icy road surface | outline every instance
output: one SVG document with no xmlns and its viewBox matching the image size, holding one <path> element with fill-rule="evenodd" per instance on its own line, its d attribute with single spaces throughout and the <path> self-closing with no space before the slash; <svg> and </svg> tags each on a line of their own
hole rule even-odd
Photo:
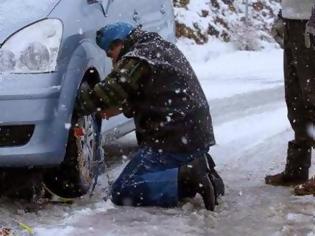
<svg viewBox="0 0 315 236">
<path fill-rule="evenodd" d="M 200 197 L 173 209 L 118 207 L 109 202 L 102 200 L 108 187 L 108 179 L 113 180 L 119 173 L 125 164 L 127 159 L 125 155 L 136 148 L 134 134 L 129 135 L 109 147 L 112 163 L 107 175 L 102 176 L 93 198 L 86 197 L 79 199 L 72 205 L 49 205 L 35 213 L 26 213 L 20 210 L 22 203 L 12 203 L 8 200 L 0 200 L 0 223 L 17 228 L 17 222 L 25 223 L 33 227 L 36 235 L 99 235 L 118 236 L 122 235 L 147 236 L 215 235 L 220 236 L 254 235 L 281 236 L 303 235 L 308 236 L 315 235 L 315 197 L 294 197 L 291 188 L 265 186 L 263 177 L 269 173 L 275 173 L 282 170 L 285 162 L 287 141 L 293 136 L 286 118 L 286 110 L 283 96 L 282 51 L 273 49 L 260 52 L 238 52 L 226 46 L 214 45 L 200 47 L 189 46 L 180 41 L 179 46 L 183 49 L 191 61 L 198 75 L 209 101 L 213 118 L 217 144 L 210 152 L 217 163 L 217 167 L 226 184 L 226 193 L 215 212 L 204 211 Z"/>
</svg>

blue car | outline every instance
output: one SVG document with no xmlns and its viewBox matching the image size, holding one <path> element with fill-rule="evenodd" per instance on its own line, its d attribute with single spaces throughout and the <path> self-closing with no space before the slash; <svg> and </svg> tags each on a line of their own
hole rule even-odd
<svg viewBox="0 0 315 236">
<path fill-rule="evenodd" d="M 0 6 L 0 167 L 19 168 L 50 168 L 45 177 L 46 185 L 58 194 L 65 197 L 75 197 L 87 193 L 93 180 L 94 170 L 98 163 L 102 161 L 101 146 L 134 130 L 133 120 L 129 120 L 120 115 L 108 121 L 104 121 L 96 115 L 78 118 L 73 111 L 75 101 L 80 86 L 88 86 L 92 87 L 99 81 L 105 78 L 111 69 L 111 62 L 100 48 L 95 44 L 96 31 L 107 24 L 119 21 L 124 21 L 136 25 L 142 24 L 145 30 L 159 32 L 166 40 L 175 41 L 175 27 L 172 0 L 23 0 L 2 0 Z"/>
</svg>

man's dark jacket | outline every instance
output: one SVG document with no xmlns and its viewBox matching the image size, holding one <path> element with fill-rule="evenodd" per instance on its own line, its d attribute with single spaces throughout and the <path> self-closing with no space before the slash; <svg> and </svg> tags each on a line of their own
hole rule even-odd
<svg viewBox="0 0 315 236">
<path fill-rule="evenodd" d="M 140 78 L 138 82 L 138 92 L 127 98 L 128 114 L 131 109 L 135 122 L 137 135 L 141 146 L 144 145 L 163 151 L 181 153 L 192 153 L 200 151 L 208 150 L 210 146 L 215 144 L 211 117 L 208 104 L 205 95 L 195 74 L 191 66 L 185 57 L 175 45 L 162 39 L 157 33 L 146 32 L 139 30 L 135 30 L 130 36 L 127 42 L 131 47 L 122 55 L 122 59 L 135 59 L 146 62 L 144 63 L 150 67 L 150 73 Z"/>
</svg>

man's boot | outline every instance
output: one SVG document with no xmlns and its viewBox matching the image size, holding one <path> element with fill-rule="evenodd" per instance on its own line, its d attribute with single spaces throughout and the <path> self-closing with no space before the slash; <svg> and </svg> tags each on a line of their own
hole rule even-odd
<svg viewBox="0 0 315 236">
<path fill-rule="evenodd" d="M 266 184 L 277 186 L 290 186 L 299 184 L 303 183 L 308 180 L 309 174 L 309 170 L 311 163 L 311 146 L 304 143 L 300 144 L 293 141 L 288 142 L 287 163 L 284 171 L 278 174 L 266 176 L 265 179 Z"/>
<path fill-rule="evenodd" d="M 299 196 L 310 195 L 314 195 L 315 197 L 315 176 L 309 179 L 309 180 L 302 184 L 295 186 L 294 190 L 294 194 Z"/>
<path fill-rule="evenodd" d="M 178 181 L 179 189 L 179 198 L 190 197 L 194 197 L 195 193 L 199 193 L 202 196 L 206 209 L 213 211 L 215 207 L 216 200 L 215 195 L 214 188 L 208 174 L 209 174 L 209 169 L 210 171 L 207 160 L 204 156 L 194 160 L 186 165 L 181 166 L 179 169 Z"/>
<path fill-rule="evenodd" d="M 220 176 L 216 171 L 215 168 L 215 164 L 212 158 L 209 154 L 205 154 L 207 155 L 207 159 L 209 166 L 210 170 L 209 173 L 209 177 L 214 187 L 215 194 L 216 198 L 216 203 L 219 196 L 224 196 L 225 192 L 225 186 L 223 180 Z"/>
</svg>

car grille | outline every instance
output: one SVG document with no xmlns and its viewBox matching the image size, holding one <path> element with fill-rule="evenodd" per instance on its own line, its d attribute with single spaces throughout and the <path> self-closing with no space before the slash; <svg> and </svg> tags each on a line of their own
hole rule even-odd
<svg viewBox="0 0 315 236">
<path fill-rule="evenodd" d="M 6 147 L 21 146 L 27 144 L 31 138 L 33 134 L 35 126 L 33 125 L 23 125 L 19 126 L 0 126 L 0 147 Z"/>
</svg>

